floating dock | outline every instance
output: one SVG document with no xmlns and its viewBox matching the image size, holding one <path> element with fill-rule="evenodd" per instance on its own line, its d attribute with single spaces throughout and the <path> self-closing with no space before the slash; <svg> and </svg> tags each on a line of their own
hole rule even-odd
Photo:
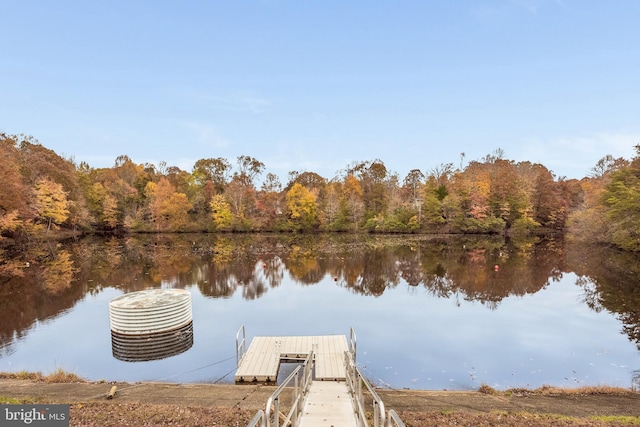
<svg viewBox="0 0 640 427">
<path fill-rule="evenodd" d="M 351 426 L 366 426 L 370 417 L 375 427 L 406 427 L 394 410 L 386 411 L 384 403 L 356 365 L 356 336 L 352 327 L 348 338 L 344 335 L 304 336 L 276 336 L 254 337 L 247 350 L 245 330 L 243 325 L 236 335 L 236 356 L 238 368 L 235 377 L 236 383 L 259 382 L 281 383 L 265 403 L 265 410 L 259 409 L 249 423 L 247 427 L 296 426 L 302 427 Z M 282 361 L 296 361 L 301 363 L 284 379 L 278 378 L 278 370 Z M 287 414 L 281 410 L 288 407 Z"/>
<path fill-rule="evenodd" d="M 315 357 L 315 381 L 344 381 L 346 377 L 345 362 L 345 353 L 348 349 L 347 344 L 347 339 L 345 335 L 327 335 L 325 336 L 271 336 L 255 337 L 246 351 L 242 350 L 238 356 L 238 366 L 235 376 L 236 383 L 251 382 L 276 382 L 281 362 L 302 362 L 313 350 Z"/>
</svg>

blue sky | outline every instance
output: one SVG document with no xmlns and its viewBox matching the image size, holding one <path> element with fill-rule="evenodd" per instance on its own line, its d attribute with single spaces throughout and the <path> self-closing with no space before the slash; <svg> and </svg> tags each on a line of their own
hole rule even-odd
<svg viewBox="0 0 640 427">
<path fill-rule="evenodd" d="M 314 171 L 329 179 L 352 162 L 380 159 L 402 178 L 413 168 L 426 172 L 443 163 L 476 160 L 500 148 L 510 160 L 540 162 L 559 176 L 581 179 L 605 154 L 631 159 L 640 140 L 640 2 L 635 0 L 596 1 L 572 0 L 347 1 L 343 0 L 133 1 L 0 1 L 0 97 L 0 131 L 31 135 L 59 154 L 100 167 L 112 166 L 116 157 L 124 153 L 137 163 L 164 161 L 189 171 L 198 158 L 224 157 L 234 164 L 238 155 L 255 157 L 286 184 L 288 171 Z"/>
</svg>

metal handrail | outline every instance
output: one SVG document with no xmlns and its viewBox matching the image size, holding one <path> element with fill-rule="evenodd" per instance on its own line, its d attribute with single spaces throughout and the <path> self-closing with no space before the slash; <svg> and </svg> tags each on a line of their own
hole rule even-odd
<svg viewBox="0 0 640 427">
<path fill-rule="evenodd" d="M 299 366 L 288 376 L 268 399 L 265 410 L 259 410 L 254 416 L 247 427 L 278 427 L 297 426 L 300 419 L 313 377 L 313 369 L 315 361 L 313 349 L 300 367 Z M 366 418 L 365 403 L 363 392 L 363 384 L 372 398 L 374 427 L 407 427 L 394 410 L 386 412 L 384 403 L 373 387 L 362 373 L 355 363 L 356 347 L 356 332 L 351 328 L 347 351 L 344 352 L 345 380 L 350 394 L 358 426 L 369 426 Z M 280 395 L 293 381 L 293 394 L 290 410 L 280 425 Z M 246 343 L 244 326 L 242 326 L 236 336 L 236 349 L 238 365 L 246 350 Z M 239 338 L 242 332 L 242 339 Z"/>
<path fill-rule="evenodd" d="M 388 419 L 388 423 L 387 427 L 406 427 L 405 423 L 401 420 L 399 416 L 396 412 L 395 410 L 389 410 L 388 414 L 389 418 Z"/>
<path fill-rule="evenodd" d="M 265 422 L 264 419 L 265 415 L 263 410 L 258 410 L 257 412 L 247 425 L 247 427 L 259 427 L 257 426 L 263 427 Z"/>
<path fill-rule="evenodd" d="M 243 324 L 238 331 L 236 335 L 236 359 L 237 367 L 239 367 L 242 358 L 246 352 L 246 337 L 245 328 Z M 242 332 L 242 338 L 240 341 L 240 335 Z"/>
<path fill-rule="evenodd" d="M 354 409 L 359 426 L 369 426 L 366 419 L 365 402 L 363 392 L 363 384 L 372 398 L 374 427 L 406 427 L 396 412 L 393 409 L 386 413 L 384 403 L 373 387 L 362 373 L 355 363 L 355 358 L 351 351 L 346 351 L 345 356 L 346 382 L 352 398 Z M 355 339 L 353 346 L 355 350 Z"/>
<path fill-rule="evenodd" d="M 348 349 L 351 354 L 354 363 L 356 362 L 357 344 L 357 339 L 355 331 L 353 327 L 350 327 L 350 336 L 348 345 Z"/>
<path fill-rule="evenodd" d="M 262 424 L 265 427 L 280 426 L 280 401 L 279 397 L 282 391 L 293 381 L 294 383 L 293 398 L 290 409 L 282 423 L 283 427 L 288 425 L 295 426 L 298 424 L 298 420 L 302 412 L 305 400 L 312 380 L 314 359 L 314 352 L 311 351 L 301 366 L 299 366 L 289 375 L 269 398 L 267 402 Z M 272 407 L 273 409 L 273 421 L 271 420 L 272 416 Z M 302 378 L 300 382 L 300 373 L 302 373 Z"/>
<path fill-rule="evenodd" d="M 374 422 L 374 427 L 386 427 L 386 413 L 384 403 L 364 376 L 356 365 L 348 350 L 345 354 L 346 379 L 347 385 L 351 393 L 355 411 L 358 421 L 361 426 L 368 426 L 366 419 L 364 398 L 363 393 L 363 384 L 371 395 L 372 399 Z"/>
</svg>

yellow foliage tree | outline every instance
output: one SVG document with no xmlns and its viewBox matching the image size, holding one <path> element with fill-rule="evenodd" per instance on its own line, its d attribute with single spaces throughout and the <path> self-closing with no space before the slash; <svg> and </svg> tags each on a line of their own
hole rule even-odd
<svg viewBox="0 0 640 427">
<path fill-rule="evenodd" d="M 290 222 L 293 228 L 301 230 L 309 230 L 315 228 L 318 224 L 318 215 L 317 196 L 299 183 L 295 183 L 286 194 L 286 203 Z"/>
<path fill-rule="evenodd" d="M 47 233 L 53 227 L 57 227 L 57 225 L 63 223 L 67 218 L 69 214 L 67 197 L 61 185 L 47 178 L 42 178 L 37 181 L 35 188 L 36 200 L 36 210 L 39 217 L 47 223 Z"/>
<path fill-rule="evenodd" d="M 210 206 L 212 213 L 213 220 L 216 226 L 216 229 L 226 231 L 230 230 L 233 224 L 234 217 L 229 204 L 223 195 L 219 194 L 212 197 L 210 204 Z"/>
<path fill-rule="evenodd" d="M 152 219 L 155 223 L 156 230 L 163 231 L 177 231 L 185 229 L 189 221 L 188 211 L 193 207 L 184 193 L 176 193 L 174 187 L 164 176 L 158 183 L 148 182 L 145 188 L 145 193 L 149 200 L 149 209 Z"/>
<path fill-rule="evenodd" d="M 353 174 L 349 174 L 344 181 L 344 195 L 346 204 L 350 217 L 352 223 L 356 226 L 361 219 L 364 211 L 364 203 L 363 199 L 364 191 L 359 181 Z"/>
</svg>

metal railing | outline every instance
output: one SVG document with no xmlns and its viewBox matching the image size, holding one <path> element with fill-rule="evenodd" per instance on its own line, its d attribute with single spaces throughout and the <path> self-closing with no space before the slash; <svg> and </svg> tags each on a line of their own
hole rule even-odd
<svg viewBox="0 0 640 427">
<path fill-rule="evenodd" d="M 364 396 L 364 388 L 370 393 L 373 416 L 373 423 L 374 427 L 405 427 L 405 424 L 394 410 L 385 411 L 385 407 L 384 403 L 375 390 L 357 366 L 355 361 L 356 341 L 356 336 L 353 328 L 351 328 L 349 344 L 349 350 L 345 352 L 345 356 L 344 360 L 346 372 L 346 383 L 352 398 L 352 401 L 357 420 L 359 426 L 369 426 L 366 417 L 366 404 Z"/>
<path fill-rule="evenodd" d="M 366 405 L 363 392 L 363 386 L 367 389 L 372 398 L 373 419 L 374 427 L 386 427 L 386 413 L 384 403 L 364 376 L 356 365 L 350 352 L 346 351 L 344 357 L 346 372 L 346 379 L 347 385 L 352 397 L 352 401 L 359 426 L 368 426 L 366 419 Z"/>
<path fill-rule="evenodd" d="M 402 421 L 398 415 L 395 410 L 389 410 L 388 414 L 389 418 L 388 419 L 388 423 L 387 427 L 406 427 L 405 423 Z"/>
<path fill-rule="evenodd" d="M 236 335 L 236 364 L 238 368 L 242 359 L 242 358 L 246 352 L 247 346 L 246 341 L 246 337 L 245 328 L 243 324 L 238 331 Z"/>
<path fill-rule="evenodd" d="M 350 335 L 348 345 L 348 350 L 351 355 L 352 358 L 354 363 L 356 362 L 357 344 L 357 339 L 354 328 L 352 326 L 350 329 Z"/>
<path fill-rule="evenodd" d="M 285 427 L 290 426 L 294 427 L 299 424 L 305 401 L 313 378 L 314 356 L 314 351 L 312 350 L 301 366 L 297 367 L 282 383 L 268 399 L 265 410 L 259 410 L 249 423 L 247 427 Z M 369 426 L 366 417 L 366 403 L 364 393 L 365 388 L 371 397 L 374 427 L 407 427 L 394 410 L 385 411 L 384 403 L 375 390 L 356 365 L 355 361 L 356 343 L 356 332 L 351 328 L 347 351 L 344 354 L 344 358 L 346 383 L 350 394 L 358 426 Z M 244 325 L 238 332 L 236 339 L 237 357 L 239 362 L 246 349 L 244 330 Z M 284 390 L 291 390 L 291 399 L 289 411 L 286 415 L 280 413 L 280 397 Z M 239 338 L 242 332 L 242 339 Z"/>
<path fill-rule="evenodd" d="M 264 415 L 265 415 L 263 410 L 258 410 L 247 426 L 248 427 L 258 427 L 258 426 L 262 427 L 264 424 Z"/>
<path fill-rule="evenodd" d="M 313 377 L 314 353 L 315 352 L 311 351 L 301 366 L 297 367 L 282 383 L 270 397 L 267 402 L 262 421 L 262 427 L 297 426 L 303 409 L 305 400 Z M 280 395 L 293 381 L 293 389 L 289 411 L 280 425 Z M 254 419 L 259 415 L 257 413 Z"/>
</svg>

